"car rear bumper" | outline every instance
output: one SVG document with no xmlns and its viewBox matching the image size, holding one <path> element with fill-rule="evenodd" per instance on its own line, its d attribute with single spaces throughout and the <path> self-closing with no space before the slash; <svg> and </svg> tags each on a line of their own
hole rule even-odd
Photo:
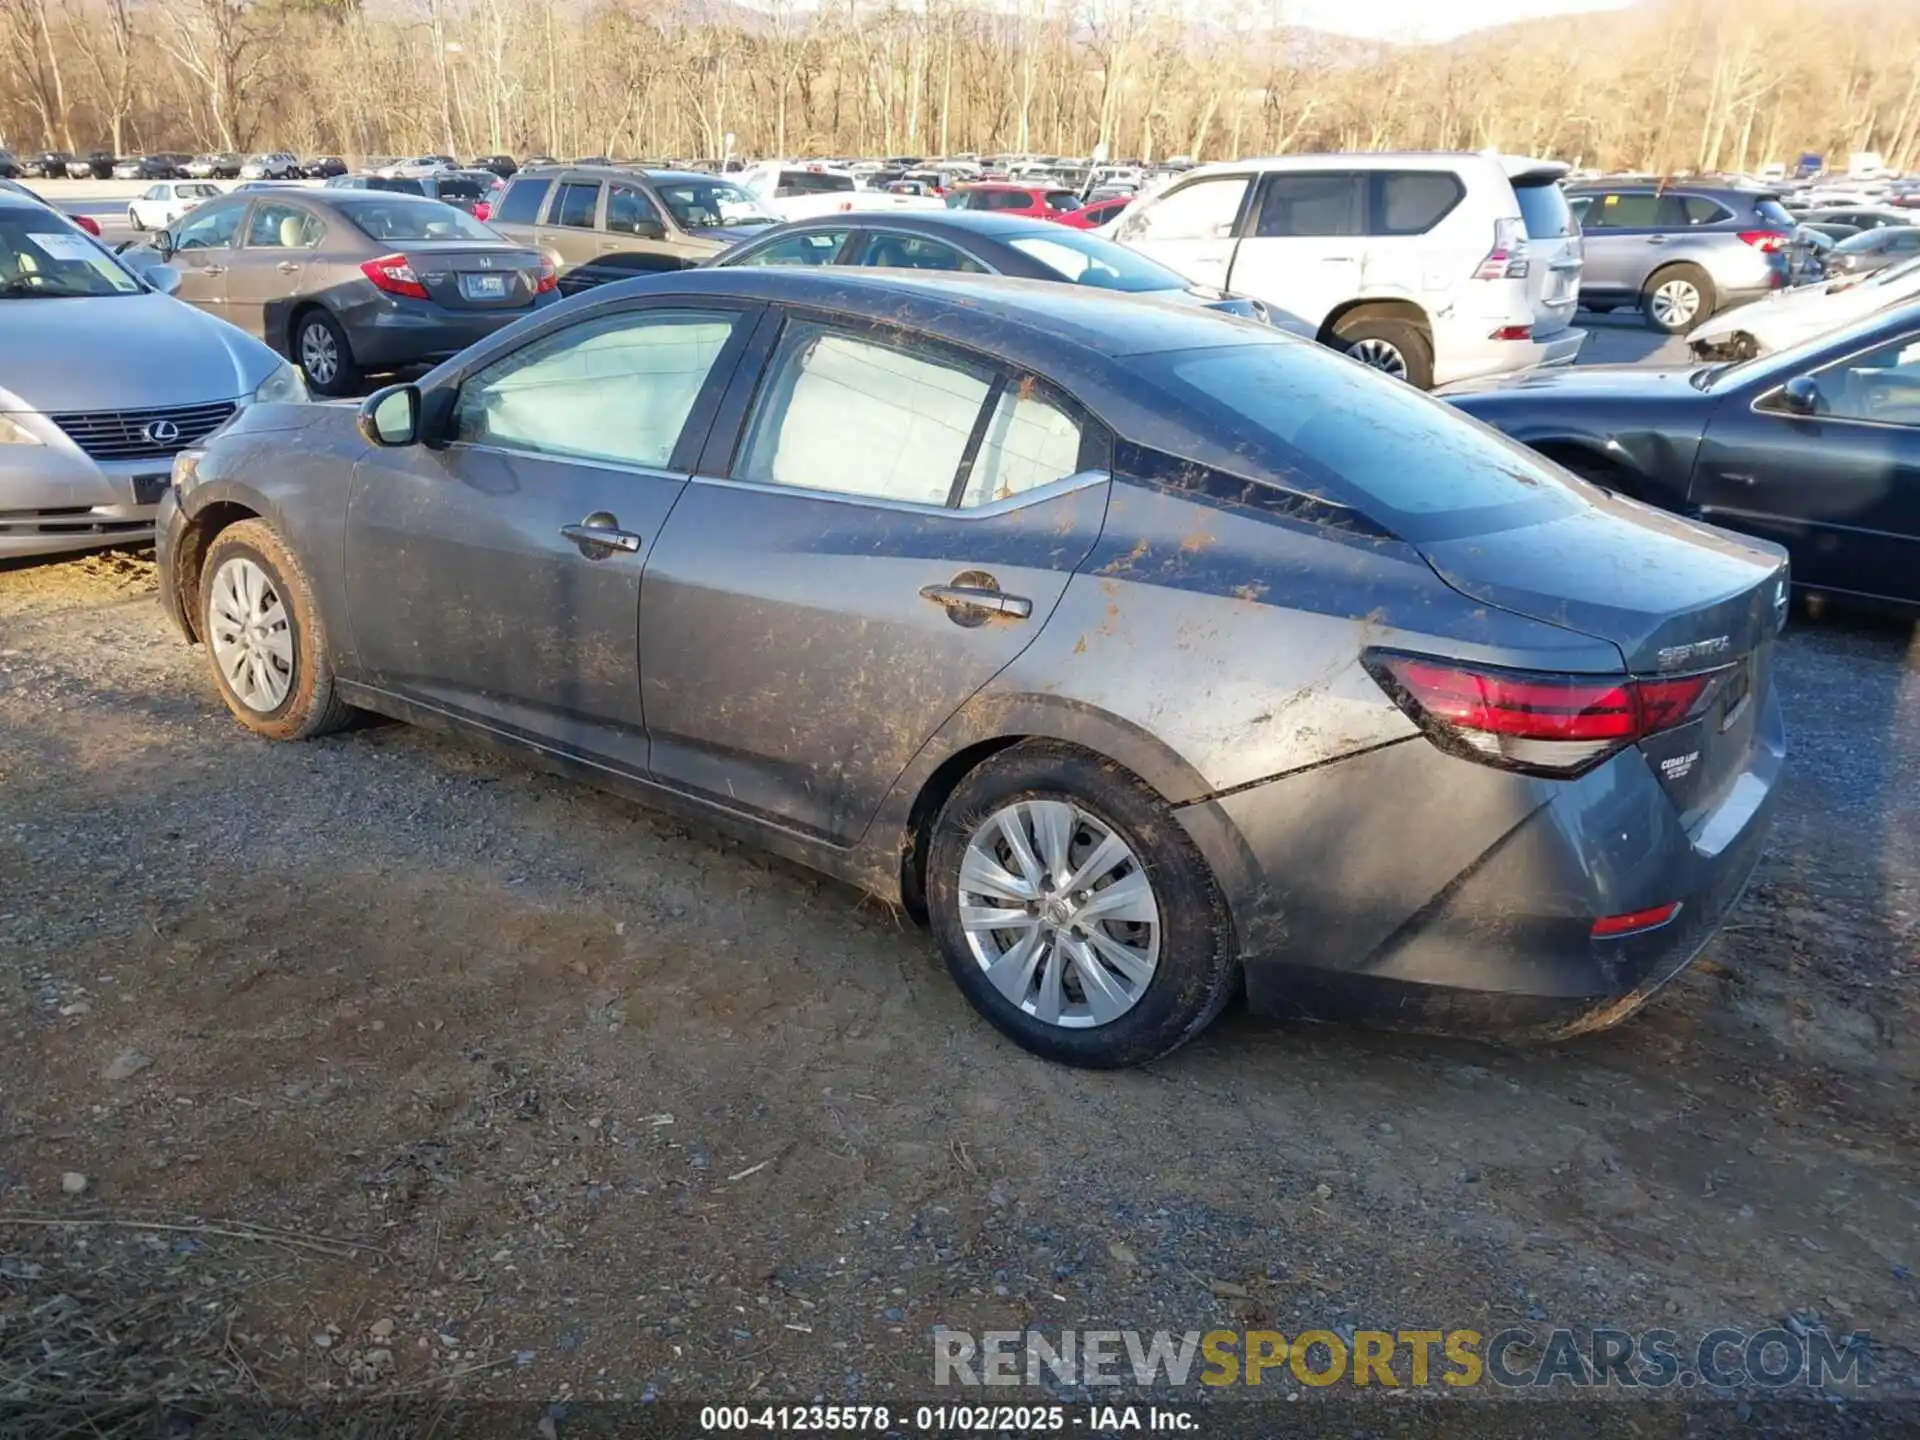
<svg viewBox="0 0 1920 1440">
<path fill-rule="evenodd" d="M 436 364 L 541 308 L 549 297 L 540 297 L 533 306 L 518 309 L 469 312 L 454 311 L 434 303 L 387 296 L 366 286 L 373 296 L 339 308 L 334 313 L 346 331 L 353 358 L 362 368 L 376 370 L 421 364 Z"/>
<path fill-rule="evenodd" d="M 1622 1020 L 1691 961 L 1738 899 L 1763 851 L 1786 749 L 1777 698 L 1770 689 L 1742 769 L 1709 812 L 1685 824 L 1641 751 L 1632 748 L 1575 781 L 1533 780 L 1446 756 L 1419 737 L 1177 812 L 1214 869 L 1235 918 L 1251 1008 L 1260 1012 L 1483 1037 L 1554 1038 L 1608 1026 Z M 1595 919 L 1630 914 L 1678 901 L 1680 908 L 1663 926 L 1605 940 L 1592 937 Z"/>
<path fill-rule="evenodd" d="M 1436 341 L 1435 386 L 1466 380 L 1519 374 L 1540 368 L 1565 366 L 1575 363 L 1588 337 L 1588 331 L 1567 325 L 1549 332 L 1534 331 L 1527 339 L 1493 340 L 1491 328 L 1479 333 L 1456 334 Z"/>
</svg>

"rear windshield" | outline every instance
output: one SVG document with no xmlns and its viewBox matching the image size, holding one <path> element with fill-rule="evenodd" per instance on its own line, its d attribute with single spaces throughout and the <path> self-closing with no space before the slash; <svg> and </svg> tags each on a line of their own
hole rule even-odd
<svg viewBox="0 0 1920 1440">
<path fill-rule="evenodd" d="M 856 187 L 851 176 L 817 172 L 788 170 L 781 172 L 778 179 L 777 198 L 814 194 L 853 191 Z"/>
<path fill-rule="evenodd" d="M 1134 293 L 1181 290 L 1188 284 L 1181 276 L 1159 262 L 1107 240 L 1065 227 L 1051 224 L 1044 229 L 1005 238 L 1009 246 L 1046 267 L 1063 280 L 1091 288 Z"/>
<path fill-rule="evenodd" d="M 470 200 L 478 200 L 485 192 L 485 188 L 479 180 L 464 179 L 444 179 L 436 181 L 435 190 L 437 197 Z"/>
<path fill-rule="evenodd" d="M 1786 228 L 1790 228 L 1796 223 L 1792 215 L 1779 200 L 1769 197 L 1760 200 L 1754 205 L 1755 213 L 1768 223 Z"/>
<path fill-rule="evenodd" d="M 1315 345 L 1279 341 L 1171 352 L 1139 357 L 1147 376 L 1194 417 L 1192 458 L 1239 475 L 1253 474 L 1362 512 L 1413 544 L 1533 524 L 1586 508 L 1586 502 L 1540 458 L 1428 396 Z"/>
<path fill-rule="evenodd" d="M 1532 238 L 1545 239 L 1568 237 L 1579 233 L 1579 225 L 1558 183 L 1527 183 L 1515 182 L 1514 188 L 1528 236 Z"/>
<path fill-rule="evenodd" d="M 368 237 L 381 241 L 464 240 L 498 243 L 500 236 L 464 212 L 437 202 L 419 201 L 371 192 L 363 196 L 343 197 L 332 202 L 334 208 Z"/>
</svg>

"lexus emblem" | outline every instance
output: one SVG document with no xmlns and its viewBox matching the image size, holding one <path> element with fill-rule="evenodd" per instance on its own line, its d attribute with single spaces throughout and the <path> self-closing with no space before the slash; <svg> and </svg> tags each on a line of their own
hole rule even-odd
<svg viewBox="0 0 1920 1440">
<path fill-rule="evenodd" d="M 141 432 L 142 438 L 150 444 L 157 446 L 165 446 L 177 444 L 181 438 L 181 427 L 174 421 L 162 419 L 146 423 Z"/>
</svg>

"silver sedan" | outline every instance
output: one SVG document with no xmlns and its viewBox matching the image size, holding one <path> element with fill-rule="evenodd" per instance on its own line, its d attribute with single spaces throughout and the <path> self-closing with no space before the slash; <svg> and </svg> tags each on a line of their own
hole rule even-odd
<svg viewBox="0 0 1920 1440">
<path fill-rule="evenodd" d="M 143 279 L 56 211 L 25 198 L 0 192 L 0 558 L 45 555 L 151 538 L 157 502 L 168 485 L 174 454 L 205 439 L 250 402 L 305 398 L 299 375 L 268 348 L 232 326 L 169 298 L 174 272 L 156 267 Z"/>
</svg>

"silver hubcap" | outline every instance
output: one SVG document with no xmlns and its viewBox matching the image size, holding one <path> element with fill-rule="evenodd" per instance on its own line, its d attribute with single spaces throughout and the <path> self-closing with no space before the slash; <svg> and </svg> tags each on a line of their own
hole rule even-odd
<svg viewBox="0 0 1920 1440">
<path fill-rule="evenodd" d="M 1651 300 L 1653 315 L 1657 322 L 1668 328 L 1678 328 L 1691 320 L 1699 309 L 1701 298 L 1697 288 L 1689 281 L 1674 279 L 1664 283 L 1655 290 Z"/>
<path fill-rule="evenodd" d="M 294 651 L 289 616 L 267 573 L 251 559 L 236 557 L 225 561 L 213 575 L 209 603 L 209 642 L 213 656 L 232 693 L 248 708 L 263 714 L 276 710 L 287 698 L 293 683 Z"/>
<path fill-rule="evenodd" d="M 1356 342 L 1348 347 L 1348 355 L 1364 364 L 1399 379 L 1407 379 L 1408 369 L 1404 355 L 1391 343 L 1379 338 L 1368 338 Z"/>
<path fill-rule="evenodd" d="M 322 324 L 314 322 L 303 329 L 300 344 L 301 362 L 309 377 L 319 384 L 329 384 L 337 374 L 339 359 L 337 345 L 331 332 Z"/>
<path fill-rule="evenodd" d="M 1001 996 L 1035 1019 L 1065 1028 L 1090 1028 L 1110 1023 L 1130 1011 L 1144 995 L 1156 972 L 1160 942 L 1160 914 L 1149 875 L 1128 845 L 1107 824 L 1080 807 L 1063 801 L 1030 801 L 1013 804 L 992 815 L 974 832 L 964 853 L 959 880 L 960 921 L 971 953 Z"/>
</svg>

